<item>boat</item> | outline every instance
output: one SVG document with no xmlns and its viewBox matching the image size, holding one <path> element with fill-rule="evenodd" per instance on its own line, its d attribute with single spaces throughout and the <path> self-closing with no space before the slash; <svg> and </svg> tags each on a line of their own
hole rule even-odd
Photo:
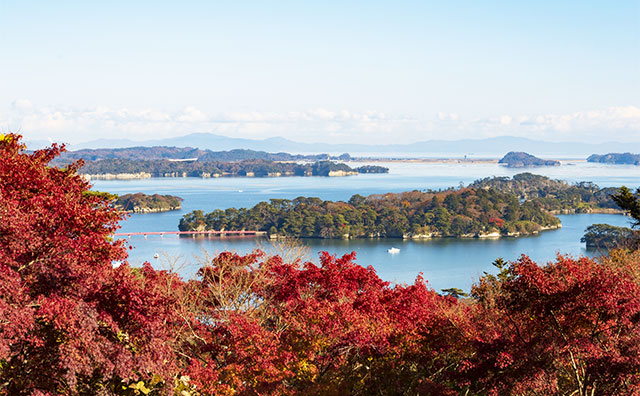
<svg viewBox="0 0 640 396">
<path fill-rule="evenodd" d="M 392 247 L 388 249 L 387 252 L 391 254 L 396 254 L 400 252 L 400 249 L 398 248 Z"/>
<path fill-rule="evenodd" d="M 156 254 L 155 253 L 153 257 L 155 258 L 153 259 L 158 259 L 159 258 L 159 254 L 157 253 Z"/>
</svg>

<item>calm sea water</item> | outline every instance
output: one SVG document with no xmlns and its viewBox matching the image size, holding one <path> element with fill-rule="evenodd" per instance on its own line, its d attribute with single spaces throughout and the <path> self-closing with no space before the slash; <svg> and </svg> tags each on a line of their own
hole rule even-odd
<svg viewBox="0 0 640 396">
<path fill-rule="evenodd" d="M 196 209 L 207 211 L 232 207 L 249 207 L 271 198 L 295 198 L 299 196 L 311 196 L 333 200 L 347 200 L 354 194 L 368 194 L 444 188 L 465 184 L 486 176 L 511 176 L 522 171 L 506 168 L 496 164 L 389 163 L 390 173 L 333 178 L 318 177 L 256 178 L 227 178 L 209 179 L 187 178 L 162 178 L 126 181 L 94 181 L 94 189 L 120 194 L 140 192 L 177 195 L 184 198 L 182 210 L 155 214 L 133 215 L 122 223 L 122 232 L 165 231 L 177 230 L 177 225 L 182 215 Z M 358 263 L 365 266 L 372 265 L 383 279 L 398 283 L 411 283 L 420 272 L 435 289 L 458 287 L 469 290 L 471 284 L 485 272 L 493 272 L 492 262 L 499 256 L 512 261 L 525 253 L 541 263 L 553 260 L 557 254 L 584 255 L 592 256 L 599 252 L 587 252 L 579 241 L 586 227 L 595 223 L 607 223 L 621 226 L 629 224 L 625 216 L 592 214 L 560 216 L 563 226 L 560 230 L 544 232 L 536 236 L 489 240 L 467 239 L 438 239 L 422 241 L 405 241 L 398 239 L 374 240 L 302 240 L 308 248 L 310 259 L 317 259 L 318 251 L 327 251 L 338 256 L 355 250 Z M 249 252 L 258 247 L 269 248 L 269 241 L 241 238 L 186 238 L 150 236 L 130 238 L 130 262 L 136 266 L 147 260 L 157 267 L 165 265 L 165 255 L 179 260 L 183 265 L 182 272 L 185 277 L 192 276 L 197 267 L 197 257 L 226 250 Z M 637 167 L 594 164 L 583 162 L 570 162 L 558 167 L 533 169 L 535 173 L 572 182 L 591 181 L 603 187 L 626 185 L 634 188 L 640 186 L 640 173 Z M 392 255 L 386 252 L 389 247 L 399 247 L 400 253 Z M 157 252 L 162 256 L 159 260 L 153 258 Z"/>
</svg>

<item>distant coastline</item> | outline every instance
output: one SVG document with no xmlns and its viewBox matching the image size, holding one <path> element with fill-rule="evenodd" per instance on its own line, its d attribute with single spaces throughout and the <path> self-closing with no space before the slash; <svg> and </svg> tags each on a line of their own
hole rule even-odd
<svg viewBox="0 0 640 396">
<path fill-rule="evenodd" d="M 236 177 L 258 178 L 263 177 L 269 178 L 272 177 L 292 177 L 296 176 L 301 177 L 319 176 L 330 177 L 341 177 L 358 175 L 364 172 L 337 170 L 335 171 L 330 171 L 325 175 L 301 174 L 296 174 L 292 172 L 272 172 L 258 176 L 251 172 L 244 174 L 235 174 L 226 172 L 222 173 L 203 173 L 199 175 L 190 175 L 186 172 L 177 172 L 165 173 L 161 175 L 154 175 L 148 172 L 128 173 L 114 173 L 92 174 L 81 174 L 86 180 L 134 180 L 149 179 L 154 177 L 163 178 L 184 178 L 188 177 L 209 178 Z M 373 173 L 387 173 L 385 172 L 370 172 Z"/>
<path fill-rule="evenodd" d="M 268 160 L 245 160 L 237 162 L 202 161 L 177 161 L 168 159 L 154 160 L 108 159 L 86 162 L 79 172 L 87 178 L 97 180 L 109 180 L 118 179 L 122 180 L 143 179 L 154 177 L 167 177 L 171 178 L 192 177 L 207 178 L 230 177 L 277 177 L 300 176 L 317 176 L 338 177 L 372 173 L 388 173 L 388 168 L 374 165 L 365 165 L 353 168 L 344 163 L 325 160 L 311 163 L 279 162 Z"/>
</svg>

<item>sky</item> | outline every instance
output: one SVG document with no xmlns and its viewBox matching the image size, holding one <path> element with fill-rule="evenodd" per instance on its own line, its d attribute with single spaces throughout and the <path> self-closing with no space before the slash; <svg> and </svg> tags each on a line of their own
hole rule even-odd
<svg viewBox="0 0 640 396">
<path fill-rule="evenodd" d="M 54 1 L 0 0 L 0 132 L 19 132 L 28 140 L 49 140 L 75 143 L 107 138 L 141 140 L 180 136 L 198 131 L 234 137 L 261 138 L 280 136 L 301 142 L 404 143 L 427 140 L 519 136 L 552 141 L 640 141 L 640 0 L 592 1 L 490 1 L 276 1 Z"/>
</svg>

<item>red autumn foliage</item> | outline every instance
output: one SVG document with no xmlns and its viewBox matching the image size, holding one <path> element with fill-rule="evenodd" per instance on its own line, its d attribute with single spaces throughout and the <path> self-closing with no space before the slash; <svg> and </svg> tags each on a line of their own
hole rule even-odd
<svg viewBox="0 0 640 396">
<path fill-rule="evenodd" d="M 201 304 L 196 308 L 199 321 L 185 338 L 191 360 L 187 373 L 196 387 L 207 394 L 328 394 L 370 394 L 382 389 L 410 392 L 417 389 L 431 389 L 431 394 L 451 394 L 448 387 L 457 376 L 454 370 L 459 359 L 456 345 L 461 338 L 458 326 L 462 326 L 466 309 L 453 298 L 439 296 L 419 278 L 414 285 L 392 287 L 377 276 L 372 268 L 364 268 L 354 263 L 354 254 L 336 258 L 325 253 L 321 256 L 319 267 L 309 262 L 301 266 L 284 262 L 276 256 L 259 263 L 259 255 L 240 256 L 224 252 L 200 272 L 201 280 L 191 282 L 191 294 L 200 296 Z"/>
<path fill-rule="evenodd" d="M 0 395 L 174 394 L 179 395 L 405 395 L 640 395 L 640 254 L 617 253 L 600 261 L 559 256 L 556 261 L 540 267 L 524 256 L 515 263 L 496 262 L 501 272 L 481 278 L 468 300 L 436 294 L 420 276 L 412 285 L 392 285 L 380 279 L 372 268 L 356 265 L 354 253 L 339 258 L 323 253 L 318 264 L 285 261 L 259 253 L 242 256 L 225 251 L 199 270 L 197 278 L 185 282 L 173 273 L 155 270 L 148 265 L 134 270 L 125 263 L 114 269 L 113 262 L 126 260 L 125 248 L 109 239 L 121 217 L 105 199 L 84 193 L 90 186 L 75 173 L 78 164 L 63 170 L 46 166 L 59 147 L 27 154 L 15 134 L 0 139 Z"/>
<path fill-rule="evenodd" d="M 524 255 L 520 260 L 505 267 L 497 277 L 489 276 L 484 278 L 474 287 L 473 294 L 479 303 L 474 306 L 477 315 L 475 336 L 470 340 L 474 346 L 475 355 L 469 361 L 468 373 L 474 380 L 476 388 L 490 390 L 489 394 L 501 395 L 537 393 L 542 394 L 565 394 L 573 391 L 578 395 L 630 395 L 640 393 L 640 284 L 630 275 L 638 269 L 640 262 L 630 261 L 616 267 L 585 258 L 575 259 L 559 256 L 556 261 L 541 268 Z"/>
<path fill-rule="evenodd" d="M 494 224 L 496 227 L 501 228 L 503 227 L 505 222 L 503 219 L 499 218 L 490 218 L 489 221 L 490 224 Z"/>
<path fill-rule="evenodd" d="M 163 341 L 167 331 L 157 319 L 163 308 L 162 295 L 150 293 L 145 287 L 146 277 L 135 276 L 126 264 L 114 270 L 112 262 L 127 258 L 122 244 L 110 242 L 110 237 L 121 217 L 108 203 L 99 197 L 83 194 L 90 186 L 76 173 L 77 163 L 63 170 L 47 166 L 48 162 L 61 152 L 57 146 L 27 154 L 16 135 L 6 135 L 0 141 L 0 303 L 0 392 L 10 395 L 29 394 L 59 394 L 96 393 L 155 373 L 169 373 L 173 365 Z"/>
</svg>

